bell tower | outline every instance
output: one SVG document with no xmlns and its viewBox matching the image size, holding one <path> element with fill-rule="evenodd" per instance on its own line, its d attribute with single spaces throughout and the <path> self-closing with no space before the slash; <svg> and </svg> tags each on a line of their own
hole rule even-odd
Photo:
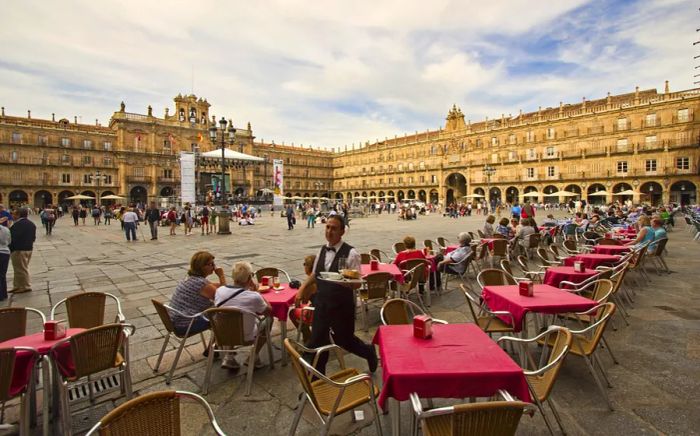
<svg viewBox="0 0 700 436">
<path fill-rule="evenodd" d="M 454 104 L 452 109 L 448 113 L 446 118 L 446 122 L 445 131 L 452 131 L 463 130 L 467 128 L 462 111 Z"/>
<path fill-rule="evenodd" d="M 182 96 L 184 95 L 179 94 L 174 98 L 175 106 L 175 111 L 172 115 L 168 115 L 166 119 L 183 123 L 189 123 L 193 125 L 198 125 L 199 128 L 208 128 L 210 120 L 209 117 L 209 111 L 210 105 L 206 99 L 198 98 L 193 94 Z"/>
</svg>

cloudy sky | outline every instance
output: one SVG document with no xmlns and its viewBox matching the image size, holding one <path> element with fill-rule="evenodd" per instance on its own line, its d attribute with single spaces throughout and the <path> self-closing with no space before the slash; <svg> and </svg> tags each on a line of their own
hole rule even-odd
<svg viewBox="0 0 700 436">
<path fill-rule="evenodd" d="M 129 112 L 144 113 L 150 103 L 159 117 L 175 95 L 193 92 L 212 103 L 211 113 L 233 119 L 240 127 L 250 120 L 257 139 L 330 148 L 439 127 L 453 103 L 461 107 L 467 118 L 475 121 L 559 104 L 633 91 L 634 87 L 663 89 L 664 80 L 670 80 L 671 90 L 693 88 L 694 55 L 700 54 L 700 47 L 691 44 L 699 38 L 700 16 L 696 2 L 676 0 L 630 1 L 541 0 L 461 1 L 438 0 L 268 1 L 77 1 L 2 0 L 0 10 L 0 103 L 9 115 L 25 116 L 27 108 L 40 118 L 81 116 L 82 122 L 107 121 L 123 99 Z"/>
</svg>

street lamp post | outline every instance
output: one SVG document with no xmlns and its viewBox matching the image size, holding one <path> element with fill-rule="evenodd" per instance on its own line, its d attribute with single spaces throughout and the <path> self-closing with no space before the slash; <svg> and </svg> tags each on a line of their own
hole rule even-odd
<svg viewBox="0 0 700 436">
<path fill-rule="evenodd" d="M 106 180 L 107 175 L 103 175 L 100 170 L 95 170 L 95 174 L 91 174 L 90 177 L 91 181 L 96 183 L 96 197 L 97 195 L 96 201 L 97 205 L 100 198 L 100 183 L 102 180 Z M 100 205 L 102 203 L 100 202 L 99 202 Z"/>
<path fill-rule="evenodd" d="M 483 172 L 487 179 L 487 199 L 490 209 L 491 207 L 491 212 L 493 212 L 493 207 L 491 201 L 490 181 L 491 177 L 495 174 L 496 170 L 493 166 L 486 164 L 483 168 Z"/>
<path fill-rule="evenodd" d="M 230 234 L 229 224 L 231 215 L 227 205 L 226 188 L 225 182 L 226 168 L 225 151 L 228 139 L 228 144 L 233 145 L 235 141 L 235 129 L 232 123 L 228 123 L 225 118 L 222 117 L 219 122 L 221 133 L 220 137 L 221 153 L 221 182 L 220 186 L 221 200 L 221 209 L 218 213 L 219 220 L 218 225 L 219 228 L 217 234 Z M 217 130 L 215 120 L 212 121 L 209 131 L 212 143 L 217 144 Z M 229 125 L 228 130 L 225 128 Z"/>
</svg>

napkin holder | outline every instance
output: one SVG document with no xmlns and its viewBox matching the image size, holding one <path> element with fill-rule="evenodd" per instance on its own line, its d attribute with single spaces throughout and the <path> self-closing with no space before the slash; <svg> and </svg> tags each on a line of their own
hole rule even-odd
<svg viewBox="0 0 700 436">
<path fill-rule="evenodd" d="M 421 339 L 428 339 L 432 337 L 432 326 L 433 322 L 429 315 L 418 315 L 413 317 L 413 327 L 414 337 Z"/>
<path fill-rule="evenodd" d="M 379 261 L 375 259 L 371 259 L 373 260 L 370 260 L 370 270 L 373 271 L 378 271 L 379 269 Z"/>
<path fill-rule="evenodd" d="M 573 265 L 574 271 L 578 273 L 582 273 L 585 272 L 585 267 L 583 262 L 579 261 L 575 261 Z"/>
<path fill-rule="evenodd" d="M 521 296 L 532 297 L 534 294 L 534 286 L 532 281 L 530 280 L 522 280 L 524 281 L 520 281 L 518 285 L 519 289 L 519 293 Z"/>
<path fill-rule="evenodd" d="M 605 238 L 607 239 L 611 239 L 613 238 L 613 234 L 611 233 L 605 233 Z"/>
<path fill-rule="evenodd" d="M 271 286 L 270 279 L 272 277 L 268 276 L 265 276 L 261 277 L 261 283 L 260 283 L 263 287 L 270 286 Z"/>
<path fill-rule="evenodd" d="M 66 329 L 65 324 L 63 320 L 49 320 L 44 323 L 44 339 L 47 341 L 51 341 L 60 339 L 66 337 Z"/>
</svg>

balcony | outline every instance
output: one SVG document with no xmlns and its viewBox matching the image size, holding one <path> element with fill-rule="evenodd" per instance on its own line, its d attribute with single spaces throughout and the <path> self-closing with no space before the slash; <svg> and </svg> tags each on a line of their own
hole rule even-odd
<svg viewBox="0 0 700 436">
<path fill-rule="evenodd" d="M 127 175 L 125 180 L 129 183 L 151 183 L 152 181 L 152 177 L 148 176 L 138 175 Z"/>
<path fill-rule="evenodd" d="M 176 183 L 180 181 L 177 178 L 173 177 L 165 177 L 159 176 L 157 179 L 159 183 Z"/>
<path fill-rule="evenodd" d="M 647 119 L 642 120 L 642 128 L 646 128 L 659 127 L 661 126 L 661 122 L 660 119 L 656 118 L 657 119 L 649 120 L 645 120 Z"/>
<path fill-rule="evenodd" d="M 590 127 L 587 129 L 587 133 L 590 135 L 596 134 L 600 134 L 604 133 L 604 126 L 602 125 L 597 125 L 599 126 L 594 126 Z"/>
</svg>

